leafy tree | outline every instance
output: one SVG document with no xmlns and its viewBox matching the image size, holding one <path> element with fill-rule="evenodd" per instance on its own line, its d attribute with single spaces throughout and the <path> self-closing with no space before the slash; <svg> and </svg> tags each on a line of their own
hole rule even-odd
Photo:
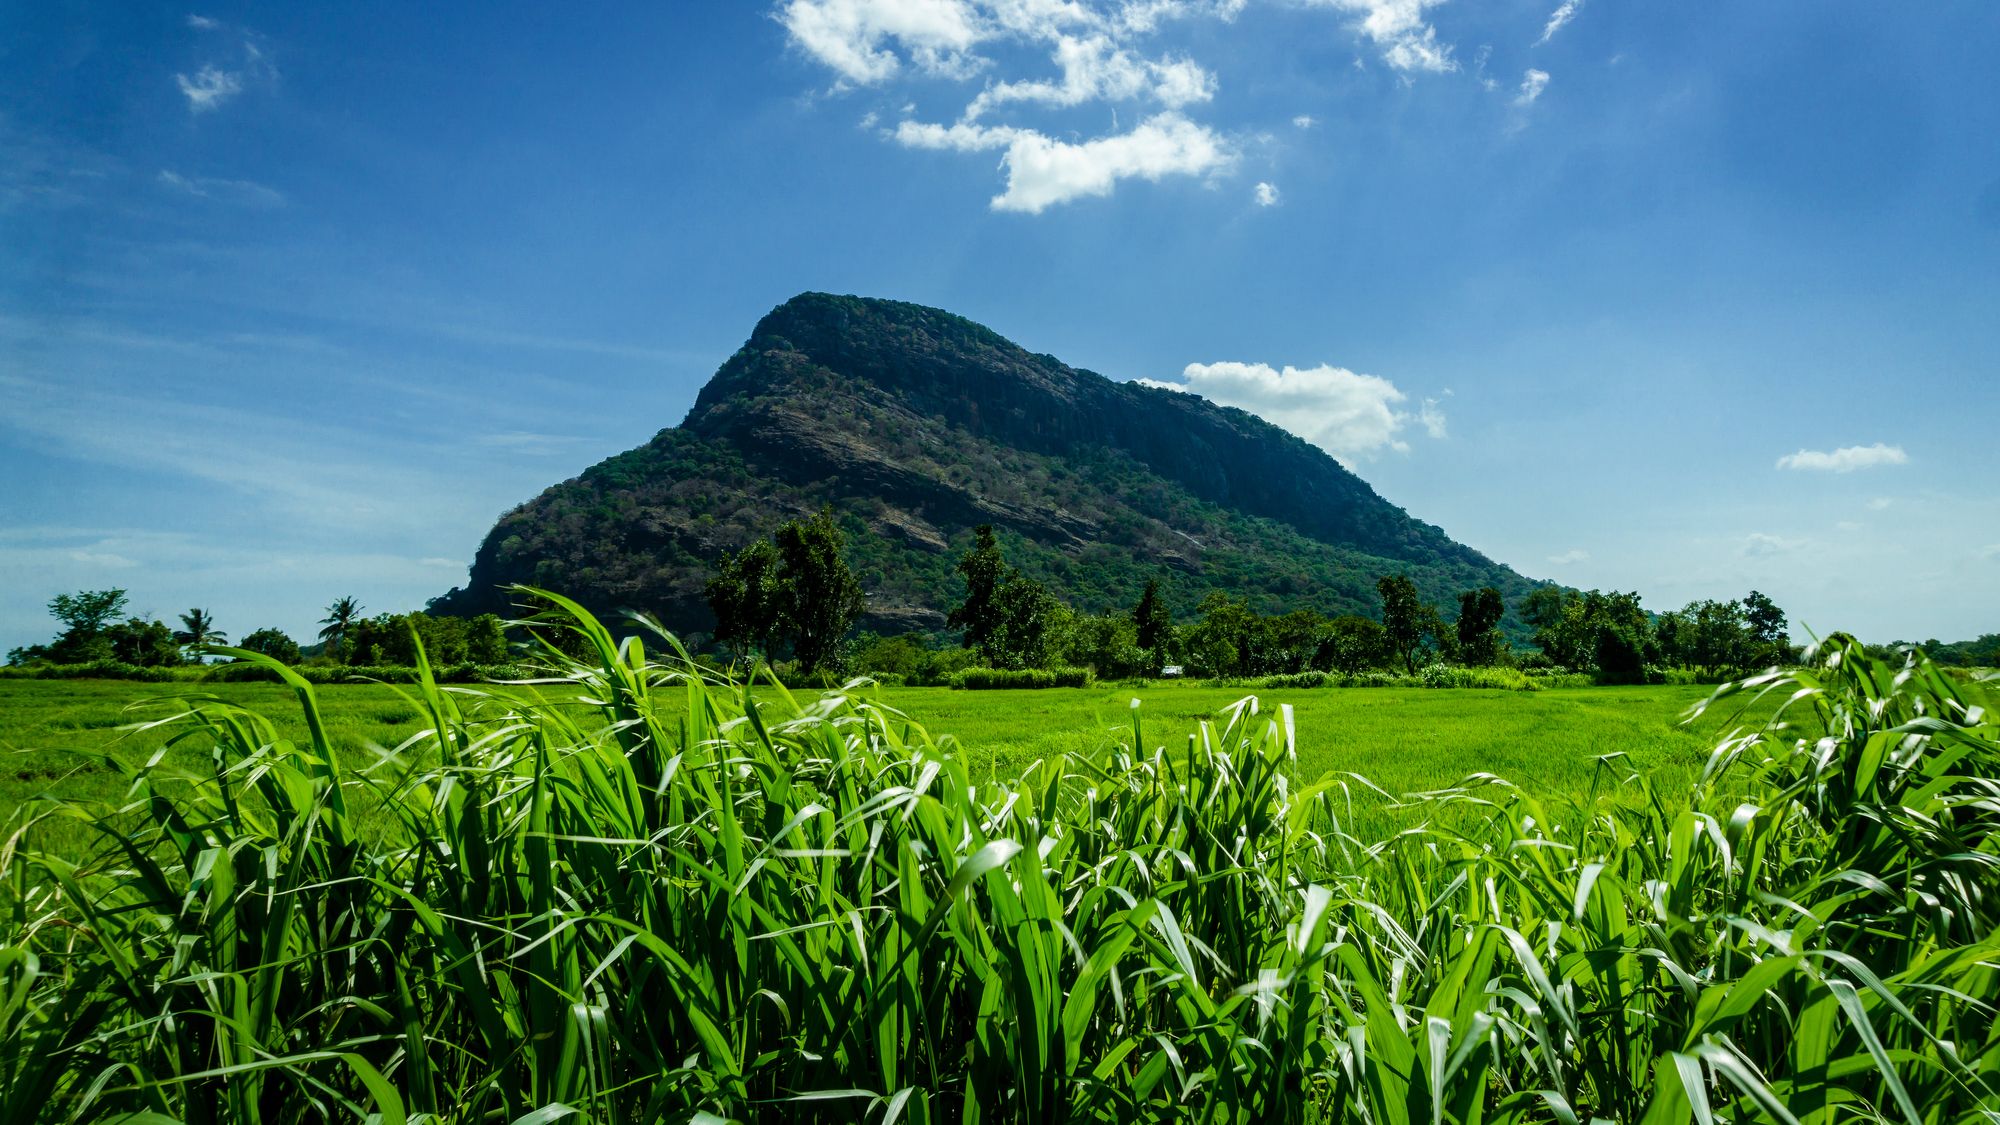
<svg viewBox="0 0 2000 1125">
<path fill-rule="evenodd" d="M 110 644 L 112 658 L 121 662 L 143 667 L 167 666 L 182 663 L 182 647 L 176 642 L 174 634 L 164 623 L 133 617 L 122 623 L 106 628 L 103 634 Z"/>
<path fill-rule="evenodd" d="M 1597 631 L 1594 645 L 1593 660 L 1599 682 L 1609 684 L 1640 684 L 1646 681 L 1645 644 L 1628 625 L 1606 624 Z"/>
<path fill-rule="evenodd" d="M 1418 666 L 1418 658 L 1424 647 L 1424 639 L 1435 613 L 1423 603 L 1414 583 L 1406 576 L 1385 576 L 1378 580 L 1377 587 L 1382 603 L 1382 623 L 1391 652 L 1403 663 L 1408 673 L 1414 674 Z"/>
<path fill-rule="evenodd" d="M 200 659 L 205 646 L 226 643 L 226 635 L 215 627 L 214 618 L 206 611 L 198 607 L 179 615 L 183 628 L 174 632 L 174 639 L 196 659 Z"/>
<path fill-rule="evenodd" d="M 1673 667 L 1685 667 L 1691 664 L 1691 646 L 1693 634 L 1688 617 L 1682 611 L 1668 611 L 1659 615 L 1654 624 L 1654 633 L 1662 664 Z"/>
<path fill-rule="evenodd" d="M 508 642 L 502 620 L 497 615 L 488 613 L 465 619 L 466 661 L 477 665 L 490 666 L 506 663 L 508 657 Z"/>
<path fill-rule="evenodd" d="M 1754 661 L 1754 645 L 1742 604 L 1734 601 L 1703 600 L 1691 603 L 1683 611 L 1691 636 L 1685 646 L 1690 662 L 1711 675 L 1731 675 L 1749 668 Z"/>
<path fill-rule="evenodd" d="M 317 635 L 326 644 L 327 654 L 336 661 L 340 660 L 345 643 L 355 623 L 359 620 L 363 608 L 354 597 L 346 595 L 327 607 L 327 616 L 321 620 L 322 628 Z"/>
<path fill-rule="evenodd" d="M 1797 655 L 1789 642 L 1787 615 L 1769 597 L 1757 591 L 1753 590 L 1742 599 L 1746 625 L 1754 649 L 1752 663 L 1767 666 L 1788 663 Z"/>
<path fill-rule="evenodd" d="M 1572 668 L 1591 668 L 1609 682 L 1643 682 L 1645 664 L 1656 662 L 1660 655 L 1651 624 L 1637 593 L 1592 591 L 1580 592 L 1547 585 L 1532 592 L 1522 605 L 1522 616 L 1535 628 L 1534 640 L 1553 663 Z"/>
<path fill-rule="evenodd" d="M 964 578 L 966 589 L 965 599 L 950 611 L 946 621 L 949 627 L 963 630 L 965 647 L 979 651 L 989 663 L 997 663 L 997 655 L 993 647 L 994 638 L 1004 625 L 1005 615 L 1000 603 L 1000 592 L 1010 576 L 990 523 L 976 527 L 974 545 L 960 559 L 956 569 Z"/>
<path fill-rule="evenodd" d="M 823 509 L 809 521 L 790 521 L 779 529 L 775 537 L 780 560 L 779 578 L 784 591 L 782 618 L 802 670 L 808 674 L 833 665 L 839 654 L 841 641 L 865 607 L 865 595 L 842 555 L 844 540 L 830 509 Z"/>
<path fill-rule="evenodd" d="M 1459 594 L 1460 609 L 1455 629 L 1460 659 L 1467 665 L 1482 666 L 1501 663 L 1506 641 L 1498 626 L 1505 612 L 1504 600 L 1499 589 L 1489 586 Z"/>
<path fill-rule="evenodd" d="M 267 656 L 289 665 L 296 665 L 301 659 L 301 647 L 283 631 L 273 628 L 261 628 L 243 637 L 238 644 L 240 648 Z"/>
<path fill-rule="evenodd" d="M 66 628 L 52 643 L 11 650 L 8 663 L 27 663 L 41 661 L 66 664 L 112 659 L 114 653 L 106 630 L 126 605 L 127 593 L 123 588 L 58 595 L 49 604 L 48 609 Z"/>
<path fill-rule="evenodd" d="M 1787 615 L 1767 596 L 1753 589 L 1742 601 L 1746 625 L 1753 639 L 1765 647 L 1781 647 L 1787 642 Z"/>
<path fill-rule="evenodd" d="M 1147 659 L 1155 668 L 1166 663 L 1167 649 L 1173 635 L 1173 625 L 1171 613 L 1159 591 L 1158 578 L 1149 578 L 1138 602 L 1132 612 L 1136 646 L 1147 654 Z M 1100 675 L 1106 674 L 1100 668 Z"/>
<path fill-rule="evenodd" d="M 1122 678 L 1158 670 L 1159 664 L 1151 653 L 1139 644 L 1135 620 L 1125 615 L 1107 614 L 1103 615 L 1081 615 L 1072 617 L 1066 630 L 1060 655 L 1064 663 L 1074 666 L 1094 668 L 1100 678 Z"/>
<path fill-rule="evenodd" d="M 49 611 L 66 626 L 65 636 L 86 635 L 93 636 L 102 632 L 108 624 L 123 611 L 128 599 L 126 590 L 115 588 L 101 591 L 80 591 L 74 594 L 59 594 L 49 604 Z"/>
<path fill-rule="evenodd" d="M 1359 615 L 1342 615 L 1328 623 L 1315 666 L 1349 675 L 1381 667 L 1393 657 L 1387 632 L 1379 622 Z"/>
<path fill-rule="evenodd" d="M 716 640 L 731 645 L 740 658 L 754 652 L 768 652 L 781 622 L 784 605 L 784 590 L 779 576 L 780 562 L 778 550 L 769 540 L 757 540 L 733 555 L 725 556 L 716 574 L 706 583 L 705 597 L 717 620 Z"/>
<path fill-rule="evenodd" d="M 1256 674 L 1299 673 L 1315 667 L 1329 622 L 1322 614 L 1310 609 L 1300 609 L 1278 616 L 1264 618 L 1261 631 L 1263 642 L 1260 664 Z"/>
<path fill-rule="evenodd" d="M 1009 668 L 1046 667 L 1054 662 L 1055 653 L 1063 638 L 1069 615 L 1067 607 L 1041 584 L 1010 570 L 995 599 L 995 606 L 1001 621 L 999 629 L 988 641 L 995 666 Z"/>
</svg>

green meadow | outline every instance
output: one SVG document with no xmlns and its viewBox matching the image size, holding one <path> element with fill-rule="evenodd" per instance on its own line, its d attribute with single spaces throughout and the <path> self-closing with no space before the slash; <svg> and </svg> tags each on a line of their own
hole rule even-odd
<svg viewBox="0 0 2000 1125">
<path fill-rule="evenodd" d="M 1475 773 L 1493 773 L 1543 793 L 1584 794 L 1636 771 L 1667 791 L 1690 785 L 1717 736 L 1742 715 L 1734 703 L 1687 723 L 1686 715 L 1711 689 L 1681 686 L 1556 689 L 1539 692 L 1413 689 L 1263 689 L 1156 683 L 1019 691 L 967 691 L 944 688 L 867 688 L 863 692 L 941 739 L 949 735 L 975 778 L 1005 782 L 1059 755 L 1091 755 L 1133 742 L 1135 718 L 1146 747 L 1182 752 L 1205 720 L 1220 722 L 1246 698 L 1273 720 L 1292 707 L 1297 759 L 1289 773 L 1306 783 L 1334 773 L 1345 776 L 1366 828 L 1385 801 L 1356 778 L 1394 795 L 1446 788 Z M 179 728 L 142 726 L 182 709 L 186 702 L 213 698 L 270 716 L 282 736 L 303 742 L 308 735 L 291 689 L 279 684 L 148 684 L 119 681 L 0 681 L 0 809 L 11 809 L 43 793 L 68 799 L 118 799 L 127 783 L 112 758 L 136 765 L 164 752 L 164 765 L 203 769 L 211 749 L 190 739 L 168 744 Z M 360 769 L 429 726 L 410 686 L 361 683 L 317 688 L 328 734 L 348 769 Z M 578 688 L 553 686 L 480 688 L 506 696 L 537 693 L 587 719 L 594 709 L 576 701 Z M 760 686 L 753 695 L 775 702 L 776 689 Z M 75 824 L 59 823 L 52 831 L 81 833 Z"/>
</svg>

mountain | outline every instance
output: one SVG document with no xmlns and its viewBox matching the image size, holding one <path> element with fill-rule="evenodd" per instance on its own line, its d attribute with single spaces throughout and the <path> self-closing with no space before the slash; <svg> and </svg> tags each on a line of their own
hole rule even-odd
<svg viewBox="0 0 2000 1125">
<path fill-rule="evenodd" d="M 601 611 L 642 608 L 681 632 L 712 627 L 701 590 L 717 559 L 786 521 L 831 505 L 848 535 L 850 562 L 869 594 L 865 626 L 882 631 L 939 628 L 962 588 L 953 568 L 978 523 L 994 524 L 1010 562 L 1082 610 L 1129 608 L 1149 577 L 1159 576 L 1177 615 L 1185 615 L 1208 590 L 1227 590 L 1270 612 L 1302 608 L 1374 614 L 1378 576 L 1405 573 L 1451 618 L 1459 590 L 1494 584 L 1513 601 L 1536 584 L 1395 507 L 1322 450 L 1248 413 L 1185 393 L 1118 382 L 1027 351 L 979 324 L 940 310 L 896 301 L 807 293 L 776 307 L 705 386 L 683 423 L 552 488 L 503 516 L 478 549 L 467 585 L 432 602 L 434 613 L 506 612 L 505 584 L 526 583 L 562 591 Z"/>
</svg>

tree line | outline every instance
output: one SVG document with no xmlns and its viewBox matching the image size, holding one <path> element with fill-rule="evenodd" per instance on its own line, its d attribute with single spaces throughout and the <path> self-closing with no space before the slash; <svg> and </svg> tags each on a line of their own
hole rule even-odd
<svg viewBox="0 0 2000 1125">
<path fill-rule="evenodd" d="M 992 526 L 981 525 L 956 567 L 964 592 L 945 620 L 956 638 L 863 635 L 843 644 L 866 599 L 842 557 L 842 537 L 828 510 L 787 523 L 772 537 L 724 557 L 705 591 L 718 625 L 714 636 L 737 657 L 790 658 L 802 673 L 838 670 L 930 676 L 974 665 L 1003 669 L 1087 667 L 1108 678 L 1156 675 L 1170 666 L 1205 677 L 1253 677 L 1317 671 L 1352 675 L 1372 671 L 1412 674 L 1433 663 L 1584 672 L 1610 683 L 1642 683 L 1673 667 L 1716 678 L 1793 659 L 1783 610 L 1757 590 L 1738 601 L 1699 601 L 1656 615 L 1642 608 L 1638 594 L 1540 587 L 1515 607 L 1533 633 L 1533 650 L 1517 651 L 1501 628 L 1508 607 L 1500 590 L 1489 586 L 1461 592 L 1453 614 L 1425 601 L 1410 577 L 1391 574 L 1378 579 L 1379 616 L 1326 616 L 1308 609 L 1273 615 L 1256 612 L 1243 597 L 1212 590 L 1190 620 L 1177 624 L 1154 579 L 1128 612 L 1101 614 L 1081 613 L 1008 563 Z"/>
<path fill-rule="evenodd" d="M 416 637 L 420 637 L 427 657 L 435 665 L 499 665 L 509 660 L 509 641 L 504 622 L 492 613 L 469 618 L 435 616 L 420 612 L 366 616 L 357 598 L 342 597 L 327 607 L 316 647 L 309 652 L 281 628 L 259 628 L 243 636 L 232 646 L 292 664 L 315 662 L 361 666 L 407 666 L 416 663 Z M 203 662 L 213 648 L 231 643 L 210 612 L 197 607 L 179 615 L 180 629 L 129 613 L 129 592 L 121 588 L 60 594 L 49 603 L 49 611 L 63 627 L 50 642 L 10 649 L 6 662 L 11 665 L 116 663 L 148 669 Z"/>
<path fill-rule="evenodd" d="M 716 620 L 713 642 L 738 660 L 760 656 L 806 675 L 849 671 L 934 678 L 977 665 L 1003 670 L 1087 668 L 1104 678 L 1150 677 L 1172 667 L 1200 677 L 1257 677 L 1307 672 L 1412 674 L 1430 664 L 1584 672 L 1605 683 L 1645 683 L 1674 668 L 1712 679 L 1795 660 L 1784 611 L 1758 590 L 1734 601 L 1701 600 L 1662 614 L 1645 610 L 1637 593 L 1540 586 L 1513 607 L 1532 632 L 1532 649 L 1516 649 L 1500 627 L 1509 607 L 1498 588 L 1484 587 L 1460 592 L 1454 611 L 1428 603 L 1408 576 L 1388 575 L 1378 579 L 1379 616 L 1257 612 L 1243 597 L 1211 590 L 1188 620 L 1177 623 L 1155 578 L 1128 611 L 1093 615 L 1075 610 L 1044 586 L 1008 564 L 992 526 L 981 525 L 955 566 L 964 592 L 947 616 L 948 635 L 850 635 L 866 606 L 865 592 L 844 558 L 845 540 L 830 510 L 824 509 L 722 558 L 703 592 Z M 434 665 L 499 665 L 511 659 L 510 625 L 491 613 L 465 619 L 417 612 L 368 616 L 355 597 L 341 597 L 326 608 L 316 646 L 307 650 L 280 629 L 260 627 L 235 645 L 285 662 L 404 667 L 416 661 L 415 637 Z M 58 595 L 48 607 L 64 629 L 50 642 L 9 651 L 8 664 L 114 662 L 143 667 L 191 663 L 229 639 L 205 608 L 178 614 L 180 628 L 129 614 L 127 590 L 111 589 Z M 1999 660 L 2000 636 L 1957 645 L 1925 644 L 1956 664 Z M 552 633 L 538 639 L 560 646 L 565 639 Z"/>
</svg>

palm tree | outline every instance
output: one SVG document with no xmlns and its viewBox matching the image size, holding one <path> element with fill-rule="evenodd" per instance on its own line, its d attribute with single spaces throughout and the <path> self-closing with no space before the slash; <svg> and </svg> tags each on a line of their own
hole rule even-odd
<svg viewBox="0 0 2000 1125">
<path fill-rule="evenodd" d="M 224 633 L 216 629 L 214 619 L 202 608 L 194 608 L 179 616 L 184 628 L 174 633 L 174 640 L 186 649 L 194 659 L 199 660 L 204 656 L 202 649 L 209 645 L 225 643 L 227 639 Z"/>
<path fill-rule="evenodd" d="M 326 642 L 328 655 L 338 659 L 339 650 L 353 625 L 359 618 L 363 608 L 354 597 L 348 596 L 340 599 L 328 607 L 328 616 L 322 619 L 323 628 L 318 632 L 319 639 Z"/>
</svg>

